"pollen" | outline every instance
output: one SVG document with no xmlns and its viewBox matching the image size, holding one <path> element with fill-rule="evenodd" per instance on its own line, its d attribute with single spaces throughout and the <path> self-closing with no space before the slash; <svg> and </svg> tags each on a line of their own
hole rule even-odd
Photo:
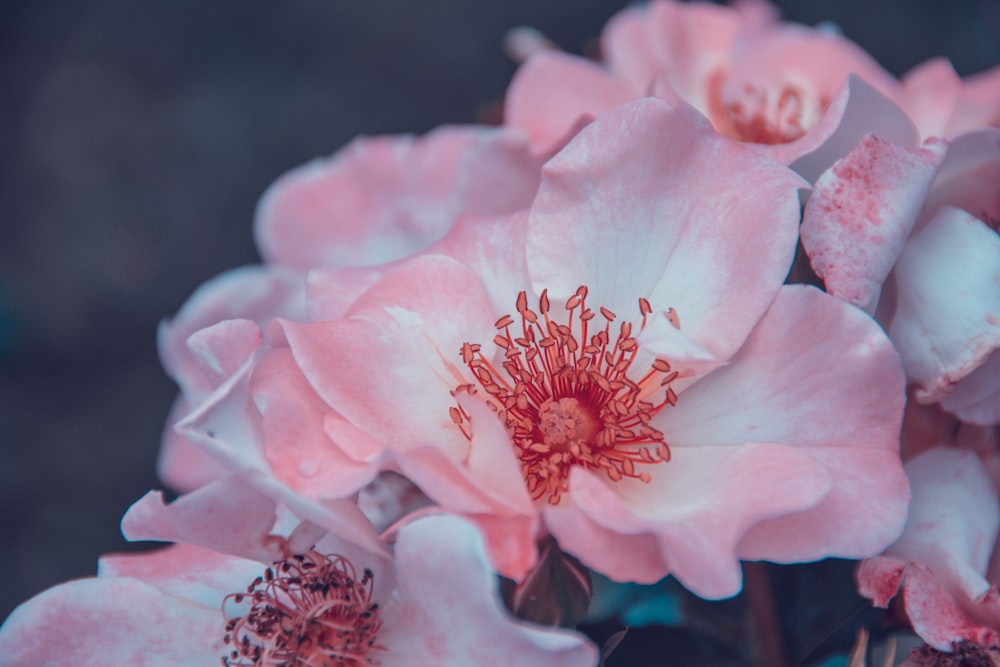
<svg viewBox="0 0 1000 667">
<path fill-rule="evenodd" d="M 223 614 L 226 620 L 224 642 L 229 652 L 221 658 L 224 667 L 260 667 L 269 666 L 308 667 L 356 667 L 381 664 L 371 654 L 385 649 L 376 643 L 376 636 L 382 625 L 377 604 L 372 602 L 373 573 L 366 569 L 359 578 L 352 564 L 344 557 L 311 551 L 276 563 L 247 587 L 246 593 L 229 594 L 223 601 Z M 233 606 L 244 612 L 235 616 L 229 612 Z"/>
<path fill-rule="evenodd" d="M 644 374 L 634 379 L 633 369 L 641 348 L 628 321 L 616 325 L 617 314 L 601 306 L 596 313 L 586 306 L 588 289 L 582 285 L 565 304 L 565 323 L 556 322 L 546 290 L 541 293 L 537 311 L 529 309 L 526 292 L 519 293 L 516 304 L 518 319 L 506 314 L 495 323 L 498 332 L 492 342 L 503 354 L 498 368 L 492 361 L 494 354 L 484 354 L 482 344 L 466 343 L 459 352 L 478 383 L 459 385 L 453 393 L 481 394 L 504 422 L 520 460 L 523 475 L 532 498 L 558 505 L 568 490 L 568 475 L 575 466 L 602 473 L 613 482 L 628 478 L 649 482 L 651 477 L 642 467 L 669 461 L 671 452 L 662 433 L 649 423 L 665 406 L 676 404 L 677 396 L 670 386 L 677 376 L 666 359 L 654 359 Z M 471 440 L 470 416 L 459 406 L 450 409 L 451 420 Z M 640 332 L 653 311 L 647 299 L 639 299 Z M 670 308 L 667 318 L 679 328 L 677 314 Z"/>
</svg>

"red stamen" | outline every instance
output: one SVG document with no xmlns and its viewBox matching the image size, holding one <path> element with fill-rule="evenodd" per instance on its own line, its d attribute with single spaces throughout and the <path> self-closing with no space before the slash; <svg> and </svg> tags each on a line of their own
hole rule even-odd
<svg viewBox="0 0 1000 667">
<path fill-rule="evenodd" d="M 493 341 L 505 353 L 501 371 L 483 354 L 479 345 L 465 343 L 460 353 L 486 395 L 486 400 L 506 424 L 520 460 L 528 489 L 534 499 L 544 498 L 557 505 L 568 488 L 568 474 L 574 466 L 603 471 L 613 481 L 629 478 L 649 482 L 650 474 L 636 471 L 636 464 L 648 465 L 670 460 L 670 451 L 662 433 L 648 424 L 664 406 L 676 404 L 676 395 L 669 385 L 677 376 L 665 359 L 656 359 L 637 383 L 627 376 L 641 346 L 632 334 L 632 322 L 623 322 L 613 343 L 609 329 L 617 314 L 601 306 L 598 310 L 605 320 L 603 329 L 590 335 L 589 324 L 595 315 L 585 304 L 588 289 L 582 285 L 566 303 L 567 324 L 559 324 L 550 318 L 550 301 L 546 290 L 542 292 L 537 313 L 528 308 L 526 292 L 519 293 L 515 306 L 521 318 L 520 336 L 510 332 L 516 321 L 506 314 L 495 323 L 500 332 Z M 471 440 L 466 411 L 452 407 L 450 418 Z M 646 299 L 639 299 L 642 329 L 653 310 Z M 453 393 L 477 393 L 474 385 L 458 386 Z M 680 322 L 671 308 L 668 315 L 677 327 Z M 645 400 L 662 391 L 660 402 Z"/>
</svg>

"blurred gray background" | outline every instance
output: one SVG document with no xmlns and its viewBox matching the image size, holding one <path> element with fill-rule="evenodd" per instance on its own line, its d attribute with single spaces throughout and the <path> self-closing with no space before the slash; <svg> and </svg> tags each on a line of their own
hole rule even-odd
<svg viewBox="0 0 1000 667">
<path fill-rule="evenodd" d="M 154 329 L 204 280 L 226 269 L 258 260 L 251 238 L 252 213 L 259 194 L 279 174 L 318 155 L 330 154 L 356 134 L 423 132 L 444 122 L 470 122 L 500 98 L 515 68 L 501 49 L 504 32 L 517 25 L 534 25 L 568 51 L 581 52 L 623 3 L 617 0 L 375 0 L 350 2 L 333 0 L 4 0 L 0 5 L 0 573 L 0 620 L 22 600 L 60 581 L 93 573 L 98 554 L 124 548 L 117 522 L 127 506 L 157 484 L 153 466 L 161 432 L 175 389 L 159 368 Z M 787 19 L 810 23 L 831 19 L 896 75 L 930 56 L 948 55 L 962 75 L 1000 64 L 1000 0 L 790 0 L 779 3 Z"/>
</svg>

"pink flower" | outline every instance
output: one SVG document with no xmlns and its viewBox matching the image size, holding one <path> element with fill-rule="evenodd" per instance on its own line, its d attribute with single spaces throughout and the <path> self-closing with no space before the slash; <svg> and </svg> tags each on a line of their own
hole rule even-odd
<svg viewBox="0 0 1000 667">
<path fill-rule="evenodd" d="M 1000 238 L 997 234 L 1000 204 L 995 184 L 1000 178 L 1000 129 L 989 128 L 961 135 L 949 144 L 935 139 L 922 145 L 896 144 L 870 135 L 818 180 L 806 208 L 802 228 L 802 241 L 812 265 L 830 292 L 876 315 L 900 353 L 918 402 L 936 402 L 965 421 L 988 425 L 1000 421 L 1000 255 Z"/>
<path fill-rule="evenodd" d="M 884 608 L 897 593 L 902 594 L 902 605 L 917 634 L 936 649 L 951 652 L 959 641 L 990 647 L 1000 646 L 1000 568 L 1000 553 L 996 548 L 1000 519 L 997 485 L 1000 480 L 1000 457 L 997 453 L 997 430 L 961 424 L 952 419 L 946 433 L 937 427 L 918 435 L 918 443 L 913 442 L 916 432 L 904 430 L 904 447 L 918 452 L 905 466 L 913 490 L 909 516 L 902 536 L 883 555 L 863 562 L 857 572 L 860 593 Z M 927 448 L 927 433 L 937 433 L 935 446 Z M 908 412 L 933 410 L 918 406 L 908 408 Z M 941 423 L 941 417 L 931 417 L 931 421 Z"/>
<path fill-rule="evenodd" d="M 359 138 L 328 159 L 317 160 L 289 172 L 270 187 L 259 205 L 256 222 L 257 242 L 267 264 L 229 271 L 199 287 L 172 320 L 162 323 L 159 333 L 160 356 L 167 372 L 182 388 L 165 433 L 159 464 L 160 477 L 168 486 L 181 491 L 191 490 L 225 474 L 225 470 L 172 429 L 172 424 L 215 389 L 219 369 L 200 367 L 187 341 L 194 332 L 228 319 L 243 318 L 263 324 L 276 317 L 305 321 L 305 272 L 317 268 L 378 265 L 417 252 L 445 234 L 463 216 L 500 214 L 528 207 L 538 185 L 540 161 L 529 154 L 526 138 L 517 130 L 467 126 L 441 127 L 422 137 L 398 136 Z"/>
<path fill-rule="evenodd" d="M 444 665 L 458 667 L 493 666 L 501 654 L 517 665 L 594 666 L 597 660 L 596 648 L 575 632 L 530 625 L 513 619 L 498 596 L 498 580 L 488 565 L 480 537 L 472 526 L 452 516 L 426 518 L 401 530 L 392 562 L 328 537 L 303 553 L 288 554 L 270 567 L 256 561 L 185 544 L 142 555 L 118 555 L 102 557 L 97 578 L 66 582 L 19 606 L 0 629 L 0 655 L 9 667 L 136 665 L 242 665 L 336 665 L 342 667 L 379 664 L 389 667 Z"/>
<path fill-rule="evenodd" d="M 858 46 L 833 32 L 775 21 L 775 9 L 763 2 L 739 2 L 730 8 L 699 2 L 654 1 L 626 9 L 612 18 L 602 34 L 601 45 L 607 62 L 600 64 L 555 51 L 543 49 L 528 60 L 516 74 L 506 98 L 506 123 L 527 129 L 537 146 L 563 145 L 581 125 L 626 102 L 652 94 L 670 100 L 679 96 L 703 113 L 721 134 L 755 145 L 756 149 L 793 167 L 810 181 L 870 131 L 892 139 L 914 133 L 913 125 L 898 107 L 903 101 L 903 87 Z"/>
<path fill-rule="evenodd" d="M 796 244 L 802 180 L 784 167 L 717 135 L 692 108 L 648 98 L 611 111 L 583 131 L 544 168 L 541 187 L 530 211 L 497 219 L 464 221 L 424 255 L 374 271 L 339 272 L 340 281 L 313 284 L 320 306 L 341 288 L 369 285 L 340 317 L 306 324 L 280 321 L 268 328 L 273 361 L 241 376 L 181 424 L 184 434 L 244 462 L 254 477 L 266 475 L 259 442 L 288 489 L 342 498 L 357 490 L 358 475 L 322 457 L 350 459 L 357 470 L 393 469 L 403 473 L 444 509 L 467 516 L 483 528 L 492 558 L 503 574 L 519 578 L 533 565 L 539 525 L 587 565 L 621 581 L 653 582 L 672 572 L 688 587 L 707 598 L 734 595 L 740 588 L 739 558 L 785 562 L 875 554 L 897 536 L 904 520 L 907 489 L 898 454 L 898 430 L 903 404 L 902 375 L 889 341 L 866 315 L 809 287 L 782 287 Z M 277 404 L 273 436 L 254 434 L 249 405 L 264 405 L 263 427 Z M 289 482 L 306 460 L 309 478 Z"/>
</svg>

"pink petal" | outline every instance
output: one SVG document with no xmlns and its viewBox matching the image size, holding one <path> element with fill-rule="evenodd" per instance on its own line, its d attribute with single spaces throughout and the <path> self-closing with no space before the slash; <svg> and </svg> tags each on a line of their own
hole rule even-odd
<svg viewBox="0 0 1000 667">
<path fill-rule="evenodd" d="M 157 476 L 169 488 L 181 493 L 192 491 L 213 481 L 228 475 L 228 471 L 222 464 L 174 430 L 174 426 L 181 418 L 192 410 L 192 406 L 181 394 L 175 401 L 168 415 L 157 461 Z"/>
<path fill-rule="evenodd" d="M 263 454 L 269 465 L 270 474 L 302 495 L 312 498 L 348 498 L 375 477 L 380 467 L 378 462 L 356 460 L 337 447 L 328 436 L 325 426 L 325 417 L 331 411 L 309 384 L 288 348 L 280 348 L 272 351 L 261 359 L 254 370 L 250 386 L 252 399 L 259 412 Z"/>
<path fill-rule="evenodd" d="M 906 528 L 898 541 L 886 551 L 886 555 L 907 561 L 914 561 L 930 568 L 951 593 L 968 601 L 981 599 L 991 587 L 985 578 L 1000 526 L 1000 505 L 991 481 L 976 453 L 945 447 L 938 447 L 922 454 L 905 466 L 913 492 Z"/>
<path fill-rule="evenodd" d="M 540 153 L 561 146 L 579 128 L 581 119 L 588 121 L 636 97 L 635 92 L 613 78 L 600 66 L 584 59 L 555 51 L 544 51 L 536 54 L 519 68 L 507 91 L 505 102 L 505 124 L 527 130 Z"/>
<path fill-rule="evenodd" d="M 382 608 L 384 624 L 378 640 L 388 648 L 382 656 L 383 663 L 401 667 L 427 667 L 442 665 L 461 665 L 465 667 L 494 667 L 499 655 L 512 664 L 543 667 L 592 667 L 597 661 L 597 650 L 585 637 L 572 631 L 536 626 L 513 619 L 504 607 L 498 593 L 498 580 L 489 565 L 482 539 L 471 525 L 453 517 L 440 516 L 426 518 L 402 529 L 396 545 L 397 592 Z"/>
<path fill-rule="evenodd" d="M 827 291 L 872 314 L 885 281 L 914 225 L 931 185 L 944 159 L 947 147 L 943 142 L 935 142 L 922 149 L 911 149 L 895 145 L 868 134 L 854 149 L 820 177 L 806 206 L 801 232 L 803 245 L 818 276 L 824 279 Z"/>
<path fill-rule="evenodd" d="M 274 317 L 283 317 L 300 321 L 305 319 L 304 284 L 300 275 L 279 268 L 271 267 L 248 266 L 226 272 L 206 282 L 191 295 L 174 318 L 161 323 L 158 332 L 158 344 L 161 360 L 165 369 L 181 386 L 183 392 L 193 400 L 199 399 L 212 388 L 196 365 L 185 342 L 193 333 L 222 321 L 239 318 L 254 320 L 260 325 Z"/>
<path fill-rule="evenodd" d="M 384 553 L 386 549 L 367 520 L 352 499 L 323 498 L 310 499 L 275 478 L 265 454 L 258 410 L 252 401 L 250 390 L 250 378 L 255 359 L 251 360 L 221 385 L 193 412 L 178 424 L 178 432 L 195 443 L 260 492 L 283 504 L 301 518 L 337 532 L 344 537 L 377 553 Z"/>
<path fill-rule="evenodd" d="M 460 369 L 462 343 L 493 340 L 495 315 L 480 282 L 469 269 L 448 257 L 423 255 L 390 272 L 359 300 L 346 320 L 300 325 L 284 323 L 285 332 L 298 364 L 314 389 L 335 411 L 390 449 L 403 450 L 426 445 L 440 448 L 457 461 L 463 459 L 469 444 L 450 420 L 449 409 L 456 405 L 450 391 L 468 380 Z"/>
<path fill-rule="evenodd" d="M 38 595 L 16 609 L 0 628 L 0 651 L 5 667 L 38 667 L 42 665 L 72 665 L 76 667 L 105 667 L 109 665 L 216 665 L 223 654 L 223 618 L 220 610 L 206 607 L 166 594 L 154 587 L 136 580 L 111 578 L 78 580 L 63 584 Z"/>
<path fill-rule="evenodd" d="M 1000 238 L 982 222 L 964 211 L 946 207 L 920 229 L 908 242 L 896 265 L 897 308 L 887 330 L 900 352 L 910 380 L 918 385 L 916 397 L 924 403 L 939 400 L 953 390 L 955 386 L 990 357 L 1000 346 Z"/>
<path fill-rule="evenodd" d="M 512 211 L 528 206 L 537 186 L 538 162 L 528 151 L 527 137 L 517 131 L 472 127 L 442 127 L 419 139 L 407 136 L 359 138 L 328 160 L 318 160 L 286 174 L 267 191 L 259 206 L 256 225 L 257 242 L 266 260 L 304 270 L 326 266 L 369 266 L 395 260 L 420 250 L 445 234 L 460 214 L 490 215 Z"/>
<path fill-rule="evenodd" d="M 677 309 L 685 334 L 722 360 L 733 354 L 772 299 L 788 271 L 796 239 L 800 206 L 797 190 L 804 184 L 791 172 L 714 133 L 704 118 L 685 105 L 674 106 L 657 99 L 644 99 L 616 109 L 589 126 L 545 166 L 541 188 L 529 218 L 527 241 L 528 266 L 537 293 L 548 287 L 551 298 L 566 299 L 583 283 L 590 288 L 590 304 L 605 306 L 630 320 L 637 314 L 637 297 L 648 297 L 655 310 Z"/>
<path fill-rule="evenodd" d="M 854 558 L 876 554 L 900 534 L 905 517 L 909 488 L 898 456 L 900 426 L 904 399 L 903 377 L 896 353 L 875 322 L 857 310 L 811 287 L 786 285 L 732 362 L 706 376 L 680 395 L 677 405 L 660 413 L 652 424 L 665 434 L 667 442 L 682 447 L 707 444 L 738 445 L 749 442 L 772 442 L 796 447 L 829 472 L 834 488 L 813 510 L 767 521 L 752 529 L 740 545 L 740 553 L 744 558 L 784 561 L 806 560 L 835 555 Z M 879 512 L 867 511 L 877 505 Z"/>
<path fill-rule="evenodd" d="M 487 219 L 465 218 L 457 223 L 446 237 L 430 248 L 428 252 L 450 256 L 471 268 L 481 280 L 489 295 L 495 311 L 499 313 L 512 312 L 516 301 L 516 295 L 529 285 L 524 249 L 528 215 L 526 210 L 512 215 Z"/>
<path fill-rule="evenodd" d="M 742 587 L 736 547 L 748 529 L 761 520 L 813 507 L 830 489 L 830 480 L 823 468 L 806 455 L 792 447 L 767 444 L 745 444 L 739 447 L 675 447 L 670 462 L 647 467 L 652 482 L 624 481 L 611 485 L 582 470 L 571 474 L 570 503 L 604 528 L 630 535 L 648 533 L 655 535 L 663 560 L 671 569 L 658 572 L 654 579 L 639 583 L 650 583 L 670 573 L 699 596 L 714 599 L 735 595 Z M 591 567 L 591 553 L 619 549 L 614 543 L 591 544 L 585 551 L 571 552 Z M 632 571 L 601 571 L 618 581 L 638 581 Z M 571 535 L 568 543 L 580 543 Z"/>
<path fill-rule="evenodd" d="M 256 577 L 261 576 L 265 565 L 257 561 L 225 555 L 212 550 L 186 544 L 176 544 L 156 551 L 134 554 L 117 554 L 103 556 L 100 560 L 98 577 L 102 578 L 127 577 L 155 586 L 162 592 L 194 602 L 216 611 L 219 615 L 216 623 L 222 620 L 222 605 L 224 597 L 231 593 L 243 592 Z"/>
<path fill-rule="evenodd" d="M 344 316 L 362 294 L 379 280 L 384 274 L 384 269 L 380 267 L 332 267 L 334 268 L 316 269 L 307 273 L 307 299 L 308 321 L 320 321 L 338 319 Z"/>
<path fill-rule="evenodd" d="M 1000 424 L 1000 370 L 1000 351 L 991 356 L 961 381 L 954 390 L 943 398 L 940 403 L 941 407 L 958 417 L 963 421 L 984 426 L 996 424 Z"/>
<path fill-rule="evenodd" d="M 180 497 L 169 505 L 164 503 L 162 492 L 151 491 L 129 508 L 122 520 L 122 532 L 128 540 L 150 540 L 188 543 L 243 557 L 269 561 L 273 546 L 269 544 L 276 517 L 275 502 L 258 493 L 237 477 L 226 477 Z"/>
<path fill-rule="evenodd" d="M 904 106 L 924 136 L 951 136 L 947 131 L 959 97 L 962 91 L 962 81 L 946 58 L 934 58 L 919 65 L 908 72 L 903 78 L 904 94 Z"/>
</svg>

